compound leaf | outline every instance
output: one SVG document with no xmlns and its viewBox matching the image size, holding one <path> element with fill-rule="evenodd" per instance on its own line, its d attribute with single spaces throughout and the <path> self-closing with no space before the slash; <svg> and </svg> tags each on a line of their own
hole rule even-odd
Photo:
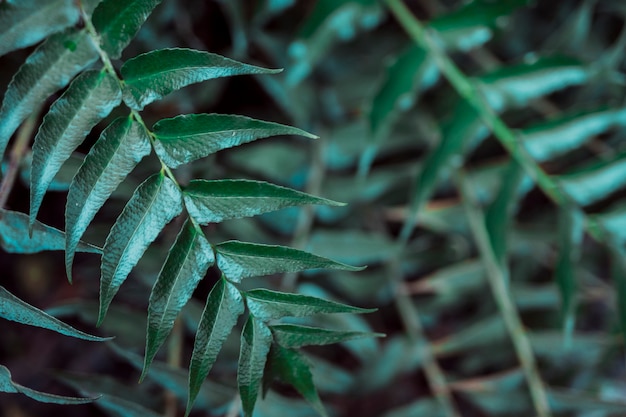
<svg viewBox="0 0 626 417">
<path fill-rule="evenodd" d="M 189 371 L 189 395 L 186 414 L 188 415 L 204 381 L 215 361 L 225 339 L 231 332 L 236 323 L 238 318 L 244 311 L 244 304 L 240 292 L 223 277 L 215 285 L 208 296 L 206 304 L 197 332 Z"/>
<path fill-rule="evenodd" d="M 244 417 L 252 417 L 262 379 L 267 358 L 272 342 L 272 334 L 268 327 L 260 321 L 255 319 L 254 316 L 250 315 L 244 326 L 241 337 L 241 347 L 238 365 L 238 384 Z"/>
<path fill-rule="evenodd" d="M 183 193 L 186 206 L 191 216 L 200 224 L 217 223 L 227 219 L 247 217 L 281 209 L 286 207 L 310 204 L 321 204 L 339 206 L 344 204 L 314 196 L 288 188 L 260 181 L 246 180 L 192 180 Z"/>
<path fill-rule="evenodd" d="M 106 240 L 103 252 L 101 267 L 100 298 L 100 309 L 98 321 L 98 325 L 102 323 L 112 299 L 132 269 L 139 260 L 149 245 L 169 222 L 182 211 L 182 197 L 176 184 L 171 179 L 158 172 L 142 183 L 135 192 L 114 224 Z"/>
<path fill-rule="evenodd" d="M 72 29 L 53 35 L 37 48 L 20 68 L 13 78 L 6 91 L 0 111 L 0 155 L 4 154 L 7 143 L 22 121 L 49 96 L 56 91 L 68 84 L 72 77 L 97 59 L 98 55 L 86 32 Z"/>
<path fill-rule="evenodd" d="M 117 187 L 133 169 L 141 159 L 150 153 L 151 149 L 149 138 L 144 128 L 130 117 L 116 119 L 104 130 L 98 140 L 89 152 L 71 184 L 68 195 L 65 215 L 66 221 L 66 250 L 65 259 L 67 274 L 71 283 L 71 268 L 77 243 L 98 211 Z"/>
<path fill-rule="evenodd" d="M 267 368 L 269 370 L 264 377 L 264 385 L 267 378 L 277 379 L 294 387 L 312 406 L 321 416 L 328 416 L 323 406 L 314 383 L 309 362 L 305 356 L 296 350 L 292 349 L 287 349 L 277 344 L 273 344 L 270 351 Z"/>
<path fill-rule="evenodd" d="M 136 35 L 140 28 L 152 11 L 162 0 L 103 0 L 96 8 L 93 13 L 92 20 L 93 24 L 100 36 L 100 43 L 103 50 L 108 53 L 111 57 L 116 59 L 120 57 L 122 52 L 125 48 Z"/>
<path fill-rule="evenodd" d="M 172 92 L 192 84 L 216 78 L 247 74 L 270 74 L 280 72 L 280 70 L 273 70 L 245 64 L 219 55 L 197 50 L 178 48 L 172 48 L 153 51 L 140 55 L 129 60 L 120 68 L 127 88 L 124 97 L 126 103 L 132 108 L 140 110 L 146 105 L 158 100 Z"/>
<path fill-rule="evenodd" d="M 181 165 L 209 155 L 218 151 L 233 147 L 259 139 L 279 135 L 299 135 L 311 138 L 316 138 L 316 136 L 296 128 L 276 123 L 257 120 L 243 116 L 214 114 L 190 114 L 161 120 L 153 126 L 153 131 L 156 137 L 155 149 L 160 158 L 171 168 L 175 168 Z"/>
<path fill-rule="evenodd" d="M 263 320 L 268 321 L 285 317 L 303 317 L 317 314 L 340 313 L 369 313 L 376 310 L 370 309 L 364 309 L 319 298 L 305 295 L 285 293 L 262 289 L 255 289 L 245 293 L 247 305 L 251 313 L 256 317 Z"/>
<path fill-rule="evenodd" d="M 5 252 L 12 253 L 30 254 L 44 251 L 55 250 L 64 250 L 65 246 L 65 233 L 57 229 L 37 221 L 32 225 L 32 236 L 29 237 L 28 231 L 29 227 L 29 216 L 23 213 L 0 209 L 0 245 Z M 79 241 L 76 246 L 76 250 L 83 252 L 98 253 L 102 253 L 101 249 L 95 246 Z"/>
<path fill-rule="evenodd" d="M 191 297 L 196 287 L 214 261 L 214 254 L 202 231 L 188 219 L 183 226 L 174 244 L 171 249 L 151 292 L 148 310 L 147 338 L 144 367 L 141 379 L 144 377 L 154 357 L 170 332 L 180 311 Z"/>
<path fill-rule="evenodd" d="M 7 367 L 0 365 L 0 392 L 11 393 L 21 393 L 37 401 L 45 403 L 66 404 L 83 404 L 95 401 L 98 398 L 81 398 L 62 396 L 42 392 L 34 390 L 16 383 L 11 378 L 11 373 Z"/>
<path fill-rule="evenodd" d="M 43 2 L 39 0 L 21 0 L 20 2 L 12 3 L 4 2 L 0 4 L 0 56 L 17 49 L 33 45 L 44 39 L 50 35 L 74 24 L 79 19 L 79 11 L 72 0 L 56 0 Z"/>
<path fill-rule="evenodd" d="M 230 279 L 238 283 L 242 278 L 288 272 L 296 272 L 311 269 L 323 268 L 356 271 L 363 269 L 338 262 L 306 252 L 282 246 L 256 244 L 237 241 L 228 241 L 215 246 L 218 268 Z"/>
<path fill-rule="evenodd" d="M 12 321 L 31 326 L 43 328 L 68 336 L 90 341 L 103 341 L 111 339 L 109 338 L 103 338 L 90 335 L 76 329 L 35 307 L 25 302 L 9 292 L 4 287 L 0 286 L 0 317 Z"/>
<path fill-rule="evenodd" d="M 86 71 L 78 76 L 64 93 L 52 106 L 44 118 L 43 122 L 35 138 L 33 149 L 33 158 L 31 171 L 30 208 L 31 224 L 34 222 L 47 189 L 57 172 L 95 125 L 110 113 L 121 101 L 121 93 L 116 78 L 103 71 Z"/>
<path fill-rule="evenodd" d="M 274 325 L 270 327 L 272 331 L 275 341 L 281 346 L 288 348 L 298 348 L 311 345 L 325 345 L 338 343 L 358 338 L 373 337 L 381 337 L 385 335 L 377 333 L 350 331 L 341 331 L 297 325 L 285 324 L 280 325 Z"/>
</svg>

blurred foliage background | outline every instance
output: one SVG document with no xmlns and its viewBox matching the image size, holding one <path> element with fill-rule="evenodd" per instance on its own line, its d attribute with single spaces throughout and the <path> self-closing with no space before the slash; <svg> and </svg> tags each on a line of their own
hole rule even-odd
<svg viewBox="0 0 626 417">
<path fill-rule="evenodd" d="M 626 387 L 622 332 L 626 308 L 624 245 L 626 238 L 625 88 L 626 4 L 607 0 L 563 0 L 558 2 L 421 0 L 403 2 L 427 27 L 437 52 L 461 70 L 475 100 L 511 128 L 520 146 L 515 160 L 438 68 L 437 54 L 418 46 L 402 28 L 386 3 L 373 0 L 165 0 L 155 11 L 122 59 L 162 47 L 192 47 L 269 68 L 285 68 L 281 74 L 220 79 L 188 87 L 145 109 L 147 123 L 182 113 L 234 113 L 293 125 L 321 136 L 313 142 L 291 137 L 272 139 L 229 150 L 177 170 L 177 178 L 251 178 L 265 180 L 347 203 L 345 207 L 292 208 L 250 219 L 230 220 L 208 230 L 214 241 L 231 239 L 290 245 L 351 264 L 369 265 L 362 273 L 327 271 L 250 280 L 247 285 L 302 292 L 379 310 L 376 314 L 315 319 L 311 324 L 387 333 L 386 339 L 364 339 L 307 351 L 323 401 L 333 416 L 518 416 L 541 415 L 598 417 L 626 415 Z M 214 274 L 201 283 L 169 343 L 143 384 L 136 385 L 144 346 L 147 297 L 176 232 L 175 226 L 152 245 L 113 305 L 99 333 L 116 336 L 115 345 L 93 344 L 0 320 L 0 356 L 17 382 L 51 393 L 104 393 L 95 405 L 51 406 L 0 393 L 0 413 L 4 416 L 113 416 L 182 415 L 192 337 Z M 97 313 L 99 265 L 94 254 L 77 255 L 73 286 L 66 283 L 62 253 L 44 253 L 30 256 L 2 255 L 3 287 L 79 328 L 92 331 Z M 236 415 L 234 381 L 239 341 L 229 339 L 192 415 Z M 85 240 L 100 244 L 135 187 L 155 167 L 142 165 L 98 215 Z M 255 416 L 315 416 L 314 411 L 290 389 L 279 386 L 260 403 Z M 61 228 L 67 187 L 82 158 L 78 155 L 61 172 L 41 211 L 40 221 Z M 0 84 L 5 86 L 32 48 L 5 55 L 0 62 Z M 15 187 L 7 207 L 27 213 L 28 193 L 24 182 Z M 547 180 L 542 184 L 528 171 L 529 161 Z M 90 145 L 102 129 L 92 131 Z M 28 178 L 27 160 L 22 173 Z"/>
</svg>

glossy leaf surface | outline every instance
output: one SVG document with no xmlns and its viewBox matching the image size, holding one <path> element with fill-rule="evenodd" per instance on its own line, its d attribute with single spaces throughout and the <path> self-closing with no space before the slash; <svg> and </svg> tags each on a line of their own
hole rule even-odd
<svg viewBox="0 0 626 417">
<path fill-rule="evenodd" d="M 276 273 L 289 272 L 296 272 L 305 270 L 322 268 L 355 271 L 361 270 L 361 268 L 348 265 L 302 251 L 282 246 L 265 245 L 233 241 L 228 241 L 215 246 L 218 268 L 230 279 L 238 283 L 241 279 L 248 277 L 268 275 Z"/>
<path fill-rule="evenodd" d="M 193 180 L 183 191 L 186 206 L 191 216 L 200 224 L 217 223 L 227 219 L 253 216 L 287 207 L 311 204 L 320 204 L 336 206 L 343 205 L 334 201 L 314 196 L 288 188 L 260 181 L 244 180 Z"/>
<path fill-rule="evenodd" d="M 4 287 L 0 286 L 0 318 L 32 326 L 44 328 L 68 336 L 90 341 L 104 341 L 109 339 L 90 335 L 76 329 L 35 307 L 18 298 L 5 289 Z"/>
<path fill-rule="evenodd" d="M 191 221 L 187 220 L 183 226 L 174 244 L 170 250 L 168 256 L 154 285 L 149 299 L 147 337 L 144 370 L 142 374 L 143 379 L 151 362 L 173 327 L 179 312 L 191 297 L 196 287 L 214 261 L 214 255 L 211 247 L 201 230 L 194 225 Z"/>
<path fill-rule="evenodd" d="M 257 318 L 268 321 L 285 317 L 304 317 L 318 314 L 341 313 L 369 313 L 375 311 L 371 309 L 364 309 L 319 298 L 300 294 L 293 294 L 261 289 L 255 289 L 245 293 L 247 305 L 251 313 Z"/>
<path fill-rule="evenodd" d="M 67 273 L 71 281 L 71 268 L 77 243 L 93 219 L 95 215 L 118 186 L 134 168 L 141 159 L 149 154 L 151 150 L 149 138 L 145 130 L 141 125 L 130 118 L 118 118 L 109 125 L 103 132 L 84 160 L 70 186 L 67 200 L 65 216 L 66 220 L 66 249 L 65 260 Z"/>
<path fill-rule="evenodd" d="M 117 291 L 149 245 L 158 235 L 166 224 L 182 211 L 182 198 L 179 190 L 176 185 L 168 178 L 159 173 L 152 176 L 141 184 L 116 221 L 108 236 L 104 247 L 101 268 L 100 297 L 100 309 L 98 324 L 102 323 L 109 305 Z"/>
<path fill-rule="evenodd" d="M 0 56 L 17 49 L 23 48 L 37 43 L 52 34 L 74 24 L 79 19 L 79 12 L 72 0 L 39 1 L 35 0 L 22 0 L 14 3 L 4 2 L 0 4 Z"/>
<path fill-rule="evenodd" d="M 260 387 L 268 354 L 272 343 L 272 335 L 268 327 L 260 321 L 250 315 L 244 326 L 241 337 L 241 343 L 238 367 L 238 384 L 244 417 L 252 417 L 254 408 Z"/>
<path fill-rule="evenodd" d="M 10 138 L 25 118 L 49 96 L 56 91 L 68 84 L 72 77 L 88 65 L 97 59 L 97 53 L 85 32 L 71 29 L 54 35 L 49 38 L 34 51 L 20 68 L 13 78 L 6 91 L 0 111 L 0 155 L 4 154 L 5 148 Z"/>
<path fill-rule="evenodd" d="M 103 0 L 96 8 L 93 13 L 92 21 L 100 37 L 101 48 L 108 53 L 112 58 L 119 58 L 122 52 L 125 48 L 135 36 L 152 11 L 162 0 Z"/>
<path fill-rule="evenodd" d="M 239 292 L 235 287 L 222 277 L 215 285 L 208 296 L 206 304 L 197 332 L 190 366 L 189 381 L 189 397 L 187 405 L 187 414 L 189 413 L 204 381 L 215 361 L 225 339 L 231 332 L 236 323 L 238 318 L 244 311 L 244 305 L 243 300 Z"/>
<path fill-rule="evenodd" d="M 111 112 L 121 101 L 121 93 L 116 79 L 106 72 L 88 71 L 81 74 L 75 79 L 64 93 L 52 106 L 44 118 L 43 122 L 35 138 L 31 174 L 30 201 L 30 208 L 31 223 L 35 220 L 44 196 L 48 187 L 63 164 L 81 143 L 94 126 Z"/>
<path fill-rule="evenodd" d="M 171 48 L 153 51 L 137 56 L 127 61 L 120 70 L 126 84 L 125 101 L 131 108 L 141 110 L 144 106 L 162 98 L 170 93 L 188 85 L 216 78 L 247 74 L 274 74 L 281 70 L 272 70 L 242 63 L 219 55 L 197 50 L 178 48 Z"/>
<path fill-rule="evenodd" d="M 316 136 L 296 128 L 271 122 L 262 121 L 243 116 L 214 114 L 190 114 L 161 120 L 153 126 L 153 131 L 157 139 L 155 143 L 155 149 L 160 158 L 171 168 L 175 168 L 179 166 L 204 157 L 221 150 L 233 147 L 259 139 L 279 135 L 298 135 L 312 138 Z"/>
</svg>

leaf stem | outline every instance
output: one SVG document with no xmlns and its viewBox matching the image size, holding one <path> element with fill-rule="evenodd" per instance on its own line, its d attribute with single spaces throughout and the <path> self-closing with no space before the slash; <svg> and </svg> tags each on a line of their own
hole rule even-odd
<svg viewBox="0 0 626 417">
<path fill-rule="evenodd" d="M 41 108 L 40 107 L 31 113 L 31 114 L 22 125 L 19 130 L 13 147 L 11 151 L 8 168 L 6 174 L 3 178 L 0 187 L 0 209 L 4 208 L 7 202 L 8 198 L 15 183 L 22 159 L 27 151 L 30 141 L 37 126 L 36 122 L 38 120 Z"/>
<path fill-rule="evenodd" d="M 484 216 L 476 204 L 470 183 L 463 171 L 459 170 L 456 176 L 466 214 L 475 240 L 487 272 L 487 276 L 492 292 L 509 333 L 526 378 L 535 408 L 540 417 L 550 417 L 551 413 L 546 392 L 537 367 L 531 345 L 526 335 L 525 330 L 509 291 L 506 278 L 508 275 L 507 266 L 498 262 L 492 247 L 484 221 Z"/>
</svg>

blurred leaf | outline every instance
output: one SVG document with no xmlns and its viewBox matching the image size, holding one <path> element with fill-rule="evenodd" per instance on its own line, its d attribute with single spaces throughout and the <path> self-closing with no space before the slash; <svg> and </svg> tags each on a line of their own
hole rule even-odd
<svg viewBox="0 0 626 417">
<path fill-rule="evenodd" d="M 96 8 L 93 13 L 92 22 L 100 37 L 100 45 L 105 52 L 113 58 L 116 59 L 120 57 L 122 52 L 125 48 L 136 35 L 140 28 L 153 10 L 162 0 L 103 0 Z"/>
<path fill-rule="evenodd" d="M 267 326 L 250 315 L 244 326 L 241 337 L 241 349 L 238 364 L 238 384 L 244 417 L 252 417 L 263 375 L 267 357 L 272 341 L 272 335 Z"/>
<path fill-rule="evenodd" d="M 182 115 L 169 119 L 162 119 L 153 126 L 153 131 L 157 140 L 154 144 L 157 154 L 167 165 L 173 168 L 207 156 L 218 151 L 233 147 L 259 139 L 279 135 L 299 135 L 311 138 L 316 138 L 316 136 L 296 128 L 275 123 L 252 119 L 244 116 L 213 114 L 192 114 L 190 115 Z"/>
<path fill-rule="evenodd" d="M 51 330 L 64 335 L 90 341 L 103 341 L 111 339 L 109 338 L 103 338 L 87 334 L 76 329 L 66 324 L 33 306 L 23 301 L 7 291 L 4 287 L 0 286 L 0 317 L 12 321 L 27 325 Z"/>
<path fill-rule="evenodd" d="M 214 246 L 217 258 L 217 266 L 231 281 L 240 282 L 243 278 L 268 275 L 279 273 L 300 271 L 319 268 L 357 271 L 364 268 L 351 266 L 305 252 L 287 247 L 257 244 L 234 241 L 227 241 Z"/>
<path fill-rule="evenodd" d="M 6 91 L 0 111 L 0 155 L 3 155 L 9 139 L 25 118 L 51 94 L 68 84 L 72 77 L 97 59 L 97 53 L 86 32 L 71 29 L 64 32 L 56 34 L 50 37 L 35 50 L 14 76 Z"/>
<path fill-rule="evenodd" d="M 121 69 L 121 73 L 124 79 L 126 87 L 124 94 L 124 101 L 130 107 L 140 111 L 144 106 L 160 99 L 172 92 L 192 84 L 215 78 L 247 74 L 274 74 L 281 70 L 272 70 L 245 64 L 211 53 L 189 49 L 176 48 L 151 51 L 135 57 L 125 62 Z"/>
<path fill-rule="evenodd" d="M 50 110 L 46 115 L 35 138 L 33 149 L 30 195 L 30 211 L 31 225 L 35 220 L 47 188 L 62 165 L 82 142 L 93 127 L 111 112 L 121 101 L 121 92 L 116 79 L 104 71 L 86 71 L 79 75 L 70 85 L 61 97 L 51 106 Z"/>
<path fill-rule="evenodd" d="M 586 206 L 605 198 L 622 187 L 626 184 L 626 159 L 625 155 L 619 155 L 607 162 L 603 161 L 586 167 L 577 173 L 564 175 L 559 178 L 559 182 L 564 191 L 578 204 L 582 206 Z"/>
<path fill-rule="evenodd" d="M 182 211 L 182 197 L 176 184 L 161 173 L 153 175 L 141 184 L 116 221 L 107 238 L 104 248 L 101 268 L 102 272 L 100 288 L 100 309 L 98 324 L 102 323 L 112 299 L 132 269 L 140 259 L 146 249 L 168 222 Z"/>
<path fill-rule="evenodd" d="M 149 154 L 151 149 L 149 138 L 144 128 L 138 123 L 129 118 L 118 118 L 105 129 L 98 140 L 89 152 L 71 184 L 67 198 L 66 213 L 66 249 L 65 260 L 67 275 L 71 282 L 71 268 L 73 261 L 76 244 L 102 206 L 124 179 L 133 169 L 141 159 Z"/>
<path fill-rule="evenodd" d="M 388 238 L 381 234 L 364 232 L 359 230 L 344 230 L 339 231 L 321 230 L 313 233 L 307 245 L 307 249 L 314 253 L 333 258 L 343 262 L 355 264 L 370 264 L 376 262 L 382 262 L 388 259 L 392 256 L 397 253 L 397 249 L 394 245 Z"/>
<path fill-rule="evenodd" d="M 213 252 L 201 229 L 188 219 L 183 226 L 176 240 L 171 249 L 151 292 L 148 309 L 148 322 L 144 369 L 140 379 L 143 379 L 155 355 L 169 334 L 180 311 L 191 297 L 199 282 L 205 275 L 208 269 L 215 261 Z"/>
<path fill-rule="evenodd" d="M 65 234 L 61 231 L 36 220 L 33 226 L 32 237 L 29 237 L 28 231 L 29 227 L 29 216 L 25 214 L 0 208 L 0 245 L 5 252 L 12 253 L 30 254 L 44 251 L 65 249 Z M 76 250 L 81 252 L 98 253 L 102 253 L 101 249 L 93 245 L 79 241 Z"/>
<path fill-rule="evenodd" d="M 66 404 L 64 405 L 75 404 L 83 404 L 95 401 L 98 398 L 80 398 L 55 395 L 33 390 L 29 388 L 16 383 L 12 381 L 9 369 L 4 366 L 0 365 L 0 392 L 11 393 L 21 393 L 37 401 L 45 403 Z"/>
<path fill-rule="evenodd" d="M 383 417 L 409 417 L 424 416 L 441 417 L 445 415 L 444 411 L 436 400 L 428 399 L 420 399 L 409 404 L 394 409 L 386 413 Z"/>
<path fill-rule="evenodd" d="M 78 9 L 71 0 L 56 0 L 43 2 L 39 0 L 22 0 L 16 3 L 3 2 L 0 6 L 0 56 L 15 50 L 36 44 L 50 35 L 74 24 L 80 18 Z"/>
<path fill-rule="evenodd" d="M 371 333 L 348 331 L 331 330 L 305 326 L 286 324 L 270 325 L 275 341 L 281 346 L 287 348 L 298 348 L 311 345 L 322 345 L 333 344 L 359 338 L 374 337 L 385 337 L 380 333 Z"/>
<path fill-rule="evenodd" d="M 334 302 L 320 298 L 299 294 L 292 294 L 260 289 L 255 289 L 245 293 L 246 301 L 249 310 L 255 317 L 263 320 L 268 321 L 285 317 L 303 317 L 318 314 L 343 313 L 369 313 L 376 310 L 370 309 L 364 309 Z"/>
<path fill-rule="evenodd" d="M 199 392 L 203 382 L 209 373 L 226 338 L 231 332 L 236 323 L 238 318 L 244 311 L 243 300 L 238 290 L 223 277 L 214 286 L 207 299 L 206 306 L 199 324 L 190 365 L 189 384 L 189 395 L 187 405 L 187 414 L 190 412 L 194 401 Z"/>
<path fill-rule="evenodd" d="M 226 219 L 252 216 L 286 207 L 310 204 L 324 204 L 334 206 L 340 206 L 344 204 L 311 195 L 265 182 L 248 180 L 215 180 L 211 181 L 199 180 L 192 180 L 188 186 L 183 191 L 186 207 L 192 217 L 200 224 L 218 223 Z"/>
</svg>

